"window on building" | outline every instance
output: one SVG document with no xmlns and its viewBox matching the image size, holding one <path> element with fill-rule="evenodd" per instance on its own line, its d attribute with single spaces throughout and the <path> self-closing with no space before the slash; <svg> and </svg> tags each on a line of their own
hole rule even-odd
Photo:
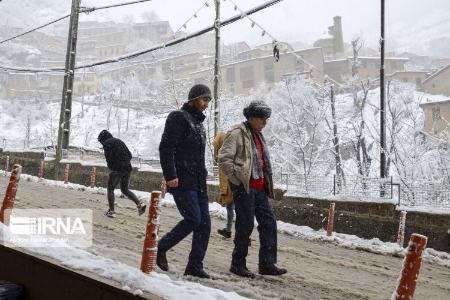
<svg viewBox="0 0 450 300">
<path fill-rule="evenodd" d="M 264 77 L 265 81 L 270 82 L 274 82 L 274 62 L 271 60 L 264 62 Z"/>
<path fill-rule="evenodd" d="M 436 121 L 441 119 L 441 115 L 440 106 L 437 105 L 432 108 L 433 121 Z"/>
<path fill-rule="evenodd" d="M 227 68 L 226 73 L 226 82 L 229 83 L 234 83 L 235 81 L 235 68 L 233 67 L 229 67 L 231 68 Z"/>
<path fill-rule="evenodd" d="M 254 87 L 255 83 L 254 82 L 254 67 L 252 66 L 247 66 L 245 67 L 241 67 L 240 70 L 240 79 L 242 83 L 242 87 L 245 88 L 249 88 Z"/>
<path fill-rule="evenodd" d="M 229 86 L 229 90 L 233 95 L 235 92 L 235 87 L 233 83 L 232 82 Z"/>
</svg>

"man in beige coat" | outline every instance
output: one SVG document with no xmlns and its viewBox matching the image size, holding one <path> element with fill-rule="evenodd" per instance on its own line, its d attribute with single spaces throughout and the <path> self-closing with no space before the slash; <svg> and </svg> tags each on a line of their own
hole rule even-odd
<svg viewBox="0 0 450 300">
<path fill-rule="evenodd" d="M 233 251 L 230 272 L 243 277 L 255 278 L 254 273 L 250 272 L 246 265 L 246 257 L 248 253 L 248 240 L 253 230 L 255 216 L 258 223 L 258 229 L 260 241 L 259 260 L 259 273 L 263 275 L 281 275 L 287 272 L 286 269 L 280 268 L 275 265 L 277 261 L 277 230 L 276 219 L 269 202 L 268 197 L 273 198 L 272 170 L 268 146 L 261 132 L 271 114 L 271 110 L 264 101 L 252 101 L 243 111 L 246 121 L 233 127 L 226 135 L 221 149 L 219 153 L 219 165 L 230 182 L 236 213 L 236 232 L 234 242 L 235 246 Z"/>
</svg>

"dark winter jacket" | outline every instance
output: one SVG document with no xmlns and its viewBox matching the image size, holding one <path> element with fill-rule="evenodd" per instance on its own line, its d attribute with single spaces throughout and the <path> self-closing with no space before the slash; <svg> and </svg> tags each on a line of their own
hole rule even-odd
<svg viewBox="0 0 450 300">
<path fill-rule="evenodd" d="M 206 191 L 206 181 L 207 173 L 205 165 L 205 153 L 206 137 L 204 128 L 202 124 L 206 116 L 203 113 L 185 103 L 181 109 L 170 113 L 167 118 L 164 130 L 159 147 L 160 157 L 160 161 L 163 172 L 164 178 L 168 181 L 178 178 L 179 182 L 178 188 L 186 190 L 197 190 Z"/>
<path fill-rule="evenodd" d="M 131 171 L 132 167 L 130 162 L 132 157 L 131 153 L 128 148 L 122 140 L 113 137 L 107 130 L 103 130 L 98 136 L 98 140 L 103 146 L 105 156 L 107 163 L 108 168 L 113 171 Z"/>
</svg>

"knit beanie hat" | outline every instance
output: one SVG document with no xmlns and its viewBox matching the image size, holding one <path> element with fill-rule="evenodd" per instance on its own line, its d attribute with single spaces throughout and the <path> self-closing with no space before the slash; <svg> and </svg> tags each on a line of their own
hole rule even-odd
<svg viewBox="0 0 450 300">
<path fill-rule="evenodd" d="M 204 97 L 207 98 L 212 99 L 211 92 L 211 91 L 208 86 L 207 86 L 203 84 L 195 84 L 190 90 L 188 96 L 188 101 L 191 101 L 200 98 Z"/>
<path fill-rule="evenodd" d="M 268 119 L 271 115 L 272 110 L 271 109 L 265 102 L 260 100 L 255 100 L 257 101 L 252 101 L 248 106 L 244 108 L 243 113 L 247 120 L 251 117 L 255 117 L 259 118 Z"/>
</svg>

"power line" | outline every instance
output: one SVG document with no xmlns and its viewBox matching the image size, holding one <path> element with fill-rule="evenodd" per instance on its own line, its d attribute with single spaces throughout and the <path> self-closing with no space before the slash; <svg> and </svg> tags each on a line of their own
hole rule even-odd
<svg viewBox="0 0 450 300">
<path fill-rule="evenodd" d="M 214 24 L 184 37 L 176 38 L 169 41 L 165 43 L 146 49 L 118 57 L 114 58 L 82 65 L 76 66 L 75 69 L 79 69 L 93 67 L 123 61 L 137 57 L 158 50 L 175 45 L 204 34 L 215 29 L 215 24 Z M 248 10 L 242 14 L 236 15 L 225 20 L 220 23 L 220 27 L 224 27 L 242 19 L 243 18 L 248 15 L 251 15 L 276 4 L 284 0 L 271 0 L 257 6 L 253 8 Z M 9 70 L 21 72 L 39 73 L 50 72 L 62 72 L 65 70 L 62 68 L 36 69 L 26 68 L 18 68 L 3 66 L 0 65 L 0 70 Z"/>
<path fill-rule="evenodd" d="M 152 1 L 153 0 L 137 0 L 135 1 L 125 2 L 121 3 L 104 6 L 98 7 L 81 7 L 80 9 L 80 13 L 90 13 L 94 11 L 112 8 L 130 5 L 135 4 Z"/>
<path fill-rule="evenodd" d="M 135 1 L 127 2 L 117 4 L 98 7 L 81 7 L 80 9 L 80 13 L 83 13 L 88 14 L 95 11 L 100 10 L 111 8 L 135 4 L 139 3 L 153 1 L 151 0 L 139 0 Z M 0 44 L 2 44 L 17 38 L 33 32 L 53 24 L 70 17 L 70 14 L 66 15 L 54 20 L 37 27 L 29 30 L 20 34 L 13 36 L 4 40 L 0 41 Z"/>
<path fill-rule="evenodd" d="M 33 32 L 50 25 L 70 17 L 70 14 L 64 16 L 54 20 L 45 24 L 27 31 L 9 38 L 4 40 L 0 41 L 0 44 L 2 44 L 17 38 Z"/>
</svg>

